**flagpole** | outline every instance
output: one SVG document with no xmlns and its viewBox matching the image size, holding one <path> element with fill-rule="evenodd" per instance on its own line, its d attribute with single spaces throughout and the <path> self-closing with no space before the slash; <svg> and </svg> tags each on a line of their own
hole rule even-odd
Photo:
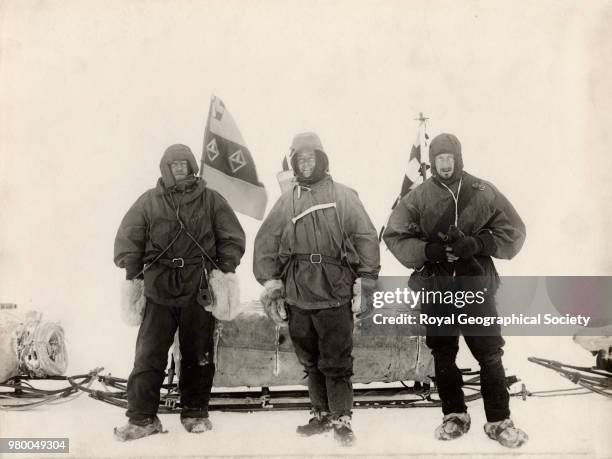
<svg viewBox="0 0 612 459">
<path fill-rule="evenodd" d="M 418 129 L 419 133 L 419 144 L 421 153 L 420 172 L 424 183 L 426 179 L 427 169 L 426 164 L 424 160 L 425 147 L 427 146 L 426 139 L 427 135 L 426 130 L 426 124 L 429 118 L 424 116 L 423 112 L 419 112 L 419 117 L 414 119 L 420 121 Z"/>
<path fill-rule="evenodd" d="M 212 111 L 213 103 L 216 97 L 214 94 L 211 94 L 211 99 L 210 99 L 208 115 L 205 127 L 203 142 L 203 146 L 201 159 L 200 170 L 200 177 L 203 177 L 203 170 L 205 165 L 204 156 L 206 153 L 206 141 L 210 126 L 210 122 Z"/>
</svg>

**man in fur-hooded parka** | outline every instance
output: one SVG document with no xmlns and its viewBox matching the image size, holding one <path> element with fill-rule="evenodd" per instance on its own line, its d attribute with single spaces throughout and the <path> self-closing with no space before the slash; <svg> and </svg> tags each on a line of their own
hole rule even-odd
<svg viewBox="0 0 612 459">
<path fill-rule="evenodd" d="M 208 418 L 207 408 L 214 375 L 213 338 L 215 319 L 209 310 L 197 301 L 202 289 L 211 288 L 207 284 L 208 275 L 232 276 L 245 251 L 245 234 L 235 214 L 225 199 L 218 193 L 206 187 L 204 182 L 197 176 L 198 166 L 191 149 L 179 144 L 168 147 L 160 162 L 161 175 L 155 188 L 148 190 L 130 208 L 121 223 L 116 236 L 114 250 L 115 265 L 126 270 L 126 278 L 133 283 L 144 276 L 144 291 L 146 306 L 138 334 L 134 368 L 129 378 L 127 390 L 128 404 L 127 415 L 132 426 L 151 426 L 156 417 L 162 383 L 164 379 L 168 351 L 173 341 L 175 330 L 179 329 L 181 360 L 180 383 L 182 410 L 181 416 L 188 431 L 193 425 L 190 420 Z M 129 429 L 123 439 L 131 439 Z"/>
<path fill-rule="evenodd" d="M 464 307 L 457 304 L 421 303 L 421 311 L 430 315 L 443 316 L 462 314 L 496 316 L 495 297 L 499 280 L 492 258 L 511 259 L 520 251 L 526 236 L 525 226 L 518 213 L 507 199 L 495 186 L 464 171 L 461 144 L 456 136 L 449 134 L 439 134 L 430 143 L 430 158 L 432 177 L 404 196 L 392 212 L 383 238 L 388 248 L 403 265 L 414 270 L 409 285 L 415 290 L 472 293 L 485 292 L 483 304 L 475 302 Z M 462 390 L 462 376 L 455 362 L 458 349 L 458 335 L 462 333 L 470 350 L 480 365 L 483 401 L 488 422 L 485 430 L 506 446 L 520 446 L 526 439 L 524 432 L 514 428 L 510 419 L 509 399 L 502 359 L 504 341 L 498 327 L 480 328 L 427 326 L 427 342 L 434 356 L 436 383 L 442 403 L 444 422 L 436 431 L 436 437 L 443 440 L 455 438 L 466 432 L 470 424 Z"/>
<path fill-rule="evenodd" d="M 354 286 L 374 283 L 380 268 L 378 238 L 374 227 L 355 191 L 332 180 L 328 170 L 328 158 L 318 136 L 313 133 L 302 133 L 294 138 L 291 148 L 291 161 L 297 183 L 280 197 L 265 219 L 255 239 L 253 270 L 256 278 L 264 287 L 262 302 L 279 322 L 288 314 L 289 331 L 296 353 L 308 376 L 308 385 L 314 416 L 308 425 L 298 427 L 298 434 L 309 435 L 330 429 L 333 420 L 337 439 L 344 444 L 350 444 L 353 440 L 350 424 L 353 396 L 350 377 L 353 373 L 352 345 L 353 313 L 361 307 L 361 301 L 353 302 Z M 276 309 L 277 305 L 281 311 L 280 318 Z"/>
</svg>

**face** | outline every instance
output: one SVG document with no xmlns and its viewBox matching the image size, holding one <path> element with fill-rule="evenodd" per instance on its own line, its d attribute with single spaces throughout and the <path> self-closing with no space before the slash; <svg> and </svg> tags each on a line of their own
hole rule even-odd
<svg viewBox="0 0 612 459">
<path fill-rule="evenodd" d="M 184 160 L 177 160 L 170 163 L 171 174 L 172 173 L 176 181 L 178 182 L 185 179 L 189 174 L 190 170 L 189 166 L 188 161 Z"/>
<path fill-rule="evenodd" d="M 310 149 L 300 150 L 297 154 L 297 164 L 298 170 L 301 176 L 305 178 L 309 178 L 313 174 L 316 164 L 316 155 L 314 150 Z"/>
<path fill-rule="evenodd" d="M 437 172 L 440 177 L 444 179 L 448 179 L 452 177 L 454 170 L 455 163 L 454 159 L 454 155 L 450 153 L 443 153 L 435 156 L 435 167 Z"/>
</svg>

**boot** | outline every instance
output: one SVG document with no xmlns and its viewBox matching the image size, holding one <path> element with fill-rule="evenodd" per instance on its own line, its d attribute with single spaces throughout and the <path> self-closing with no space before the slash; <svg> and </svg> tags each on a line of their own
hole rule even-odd
<svg viewBox="0 0 612 459">
<path fill-rule="evenodd" d="M 451 440 L 459 437 L 468 432 L 471 422 L 470 417 L 468 413 L 451 413 L 444 416 L 442 424 L 435 429 L 434 436 L 439 440 Z"/>
<path fill-rule="evenodd" d="M 503 446 L 511 448 L 517 448 L 527 442 L 529 436 L 523 431 L 515 427 L 511 419 L 508 418 L 504 420 L 496 422 L 487 422 L 484 426 L 484 430 L 488 437 L 499 442 Z"/>
<path fill-rule="evenodd" d="M 212 430 L 212 422 L 207 418 L 185 417 L 181 418 L 181 422 L 186 430 L 191 433 L 202 433 L 206 431 Z"/>
<path fill-rule="evenodd" d="M 335 440 L 339 442 L 343 446 L 352 446 L 356 442 L 356 438 L 351 425 L 351 417 L 347 415 L 344 415 L 333 421 L 334 435 Z"/>
<path fill-rule="evenodd" d="M 323 411 L 314 410 L 310 413 L 313 415 L 308 422 L 308 424 L 299 426 L 297 427 L 296 431 L 299 435 L 307 437 L 318 434 L 324 433 L 332 429 L 331 416 L 329 412 Z"/>
<path fill-rule="evenodd" d="M 118 441 L 128 441 L 137 439 L 158 433 L 166 433 L 163 429 L 159 419 L 156 415 L 154 418 L 149 418 L 142 422 L 135 423 L 131 420 L 125 425 L 121 427 L 114 427 L 114 433 L 115 439 Z"/>
</svg>

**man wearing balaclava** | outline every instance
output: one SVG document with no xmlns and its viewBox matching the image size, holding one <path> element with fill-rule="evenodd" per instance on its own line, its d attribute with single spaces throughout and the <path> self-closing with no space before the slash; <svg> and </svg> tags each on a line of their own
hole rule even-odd
<svg viewBox="0 0 612 459">
<path fill-rule="evenodd" d="M 306 371 L 313 416 L 308 423 L 297 428 L 298 435 L 309 436 L 333 430 L 335 439 L 342 445 L 349 446 L 356 440 L 351 425 L 353 398 L 351 379 L 353 373 L 352 336 L 355 313 L 357 321 L 362 319 L 371 305 L 360 298 L 371 293 L 380 268 L 378 239 L 376 231 L 355 191 L 331 179 L 328 158 L 318 136 L 312 132 L 295 135 L 290 152 L 290 162 L 296 177 L 296 184 L 281 196 L 265 219 L 255 239 L 253 270 L 256 278 L 264 287 L 261 300 L 268 315 L 280 326 L 288 325 L 291 338 L 298 359 Z"/>
<path fill-rule="evenodd" d="M 181 400 L 181 422 L 188 432 L 199 433 L 212 429 L 212 424 L 208 418 L 208 405 L 215 370 L 213 336 L 216 318 L 226 319 L 230 298 L 238 298 L 238 282 L 235 273 L 245 249 L 245 234 L 236 216 L 224 197 L 207 187 L 197 175 L 198 165 L 188 146 L 177 144 L 167 148 L 160 162 L 161 175 L 155 188 L 148 190 L 130 208 L 121 223 L 115 239 L 114 260 L 117 266 L 126 270 L 126 279 L 123 291 L 123 319 L 131 325 L 140 325 L 136 346 L 134 367 L 127 382 L 128 424 L 114 429 L 118 441 L 132 440 L 163 431 L 157 413 L 169 350 L 178 328 L 181 355 L 179 384 Z"/>
<path fill-rule="evenodd" d="M 471 305 L 421 302 L 421 312 L 444 319 L 459 313 L 472 315 L 496 316 L 495 297 L 499 280 L 492 258 L 511 259 L 520 251 L 526 236 L 525 225 L 509 201 L 490 183 L 464 172 L 461 145 L 457 137 L 451 134 L 440 134 L 432 140 L 429 152 L 432 176 L 402 198 L 393 211 L 383 237 L 388 248 L 403 265 L 414 270 L 408 283 L 413 290 L 478 294 L 484 292 L 482 304 L 475 302 Z M 462 326 L 427 326 L 427 343 L 434 357 L 436 384 L 442 402 L 443 422 L 435 431 L 436 438 L 443 440 L 455 439 L 466 433 L 470 427 L 470 419 L 464 400 L 461 374 L 455 363 L 458 347 L 459 334 L 463 334 L 467 345 L 480 366 L 481 388 L 487 421 L 483 429 L 489 437 L 508 447 L 518 447 L 528 439 L 527 435 L 515 426 L 510 418 L 509 401 L 502 358 L 504 341 L 498 326 L 488 328 L 483 332 L 482 328 Z"/>
</svg>

